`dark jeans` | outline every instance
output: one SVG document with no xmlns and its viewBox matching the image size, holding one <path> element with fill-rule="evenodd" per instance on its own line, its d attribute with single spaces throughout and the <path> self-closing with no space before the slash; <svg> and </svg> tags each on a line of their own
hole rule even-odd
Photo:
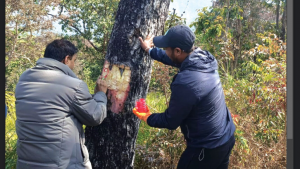
<svg viewBox="0 0 300 169">
<path fill-rule="evenodd" d="M 178 164 L 177 169 L 227 169 L 228 167 L 230 154 L 233 147 L 235 143 L 235 139 L 234 134 L 226 143 L 218 147 L 212 149 L 202 148 L 197 148 L 187 147 L 186 149 L 181 156 L 181 157 Z"/>
</svg>

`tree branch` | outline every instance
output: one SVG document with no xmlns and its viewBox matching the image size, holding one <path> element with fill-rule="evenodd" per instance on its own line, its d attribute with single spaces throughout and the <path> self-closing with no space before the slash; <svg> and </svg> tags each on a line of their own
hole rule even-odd
<svg viewBox="0 0 300 169">
<path fill-rule="evenodd" d="M 86 33 L 85 28 L 85 24 L 83 20 L 84 33 L 77 27 L 72 24 L 70 25 L 75 31 L 79 32 L 82 37 L 84 37 L 85 33 Z M 92 45 L 95 50 L 99 51 L 99 48 L 94 45 L 91 41 L 90 39 L 83 38 L 85 39 Z M 59 13 L 59 17 L 60 16 L 64 8 L 63 2 L 62 4 L 60 4 L 61 9 Z M 48 14 L 55 17 L 61 20 L 65 21 L 65 20 L 51 14 Z M 95 10 L 94 6 L 91 5 L 91 7 Z M 98 14 L 98 12 L 100 11 L 96 10 Z M 68 11 L 66 7 L 65 9 Z"/>
<path fill-rule="evenodd" d="M 71 25 L 71 27 L 78 31 L 83 37 L 84 34 L 80 31 L 81 30 L 73 25 Z M 99 51 L 99 48 L 94 45 L 89 39 L 85 39 L 98 51 Z"/>
<path fill-rule="evenodd" d="M 14 40 L 12 49 L 9 53 L 8 55 L 8 59 L 5 64 L 5 66 L 6 68 L 14 57 L 13 56 L 17 41 L 19 31 L 18 33 L 18 21 L 16 21 L 16 26 L 15 27 L 16 33 L 14 37 Z"/>
</svg>

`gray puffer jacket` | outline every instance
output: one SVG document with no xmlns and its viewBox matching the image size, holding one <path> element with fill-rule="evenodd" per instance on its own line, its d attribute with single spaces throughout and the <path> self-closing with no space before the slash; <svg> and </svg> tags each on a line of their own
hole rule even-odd
<svg viewBox="0 0 300 169">
<path fill-rule="evenodd" d="M 82 125 L 94 126 L 99 124 L 105 119 L 107 114 L 106 109 L 107 99 L 105 93 L 99 92 L 92 96 L 89 92 L 88 87 L 83 81 L 78 79 L 71 69 L 66 65 L 53 59 L 47 58 L 42 58 L 37 61 L 36 67 L 27 70 L 22 74 L 16 87 L 15 95 L 16 99 L 16 113 L 17 117 L 16 124 L 16 131 L 18 136 L 17 151 L 18 158 L 17 165 L 17 169 L 83 169 L 92 168 L 89 160 L 87 148 L 84 146 L 85 138 Z"/>
</svg>

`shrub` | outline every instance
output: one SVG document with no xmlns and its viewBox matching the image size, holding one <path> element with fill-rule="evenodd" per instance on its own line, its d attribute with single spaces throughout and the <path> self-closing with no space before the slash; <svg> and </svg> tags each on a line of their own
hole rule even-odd
<svg viewBox="0 0 300 169">
<path fill-rule="evenodd" d="M 16 153 L 17 137 L 15 129 L 16 114 L 15 113 L 15 99 L 14 94 L 15 93 L 6 91 L 5 96 L 5 101 L 8 108 L 8 113 L 5 122 L 5 168 L 8 169 L 12 169 L 16 168 L 17 155 Z"/>
</svg>

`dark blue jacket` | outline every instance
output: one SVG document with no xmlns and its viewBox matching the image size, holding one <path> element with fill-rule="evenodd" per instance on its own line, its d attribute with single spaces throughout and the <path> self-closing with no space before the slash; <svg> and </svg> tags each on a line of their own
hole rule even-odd
<svg viewBox="0 0 300 169">
<path fill-rule="evenodd" d="M 178 74 L 174 76 L 171 86 L 171 96 L 169 106 L 164 113 L 154 113 L 148 117 L 147 122 L 150 127 L 165 128 L 173 130 L 180 126 L 185 138 L 187 141 L 187 146 L 193 147 L 214 148 L 226 143 L 233 134 L 235 130 L 235 126 L 233 122 L 229 111 L 226 105 L 224 94 L 217 69 L 218 69 L 217 61 L 214 56 L 207 51 L 204 51 L 199 48 L 196 49 L 179 65 L 174 64 L 166 54 L 165 51 L 158 48 L 153 48 L 149 54 L 152 58 L 165 64 L 181 68 Z"/>
</svg>

